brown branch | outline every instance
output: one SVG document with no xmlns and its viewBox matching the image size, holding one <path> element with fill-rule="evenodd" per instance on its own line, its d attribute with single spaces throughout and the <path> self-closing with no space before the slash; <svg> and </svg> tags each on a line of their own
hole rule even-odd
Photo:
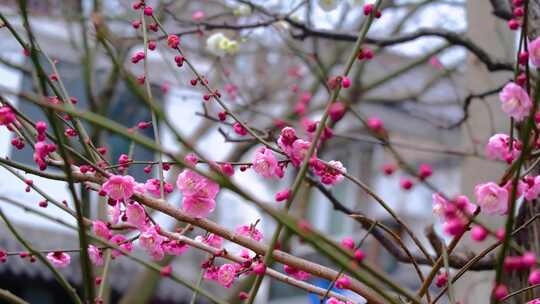
<svg viewBox="0 0 540 304">
<path fill-rule="evenodd" d="M 385 236 L 381 230 L 376 228 L 372 230 L 372 234 L 377 241 L 391 254 L 399 261 L 405 263 L 411 263 L 415 262 L 422 265 L 433 265 L 425 256 L 417 254 L 408 255 Z M 369 228 L 371 220 L 357 212 L 354 212 L 337 200 L 330 190 L 329 190 L 319 183 L 310 178 L 308 182 L 319 189 L 323 195 L 327 197 L 332 204 L 335 210 L 342 212 L 353 217 L 365 229 Z M 448 257 L 451 268 L 461 268 L 469 262 L 474 253 L 470 252 L 471 253 L 454 253 Z M 484 270 L 489 270 L 493 269 L 494 263 L 494 259 L 490 258 L 474 264 L 470 269 L 479 271 Z M 431 258 L 435 259 L 438 257 L 433 257 Z"/>
</svg>

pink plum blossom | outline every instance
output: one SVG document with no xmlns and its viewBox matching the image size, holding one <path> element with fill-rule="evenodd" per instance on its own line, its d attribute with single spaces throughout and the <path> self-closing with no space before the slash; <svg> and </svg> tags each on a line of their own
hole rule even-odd
<svg viewBox="0 0 540 304">
<path fill-rule="evenodd" d="M 482 208 L 482 210 L 489 214 L 494 214 L 503 215 L 507 213 L 508 207 L 509 194 L 507 190 L 503 187 L 498 186 L 497 184 L 492 182 L 476 185 L 474 192 L 477 200 L 477 204 Z"/>
<path fill-rule="evenodd" d="M 503 88 L 499 95 L 502 105 L 502 110 L 511 117 L 512 117 L 518 121 L 522 121 L 529 113 L 529 112 L 532 107 L 532 103 L 526 91 L 520 86 L 512 82 L 510 82 Z"/>
<path fill-rule="evenodd" d="M 291 154 L 292 149 L 292 145 L 296 139 L 298 139 L 296 132 L 293 128 L 289 127 L 286 127 L 281 130 L 280 135 L 277 141 L 279 146 L 287 155 Z"/>
<path fill-rule="evenodd" d="M 219 269 L 217 273 L 217 282 L 223 286 L 227 288 L 231 287 L 231 286 L 234 281 L 236 277 L 236 268 L 234 265 L 230 264 L 225 264 L 218 268 Z"/>
<path fill-rule="evenodd" d="M 132 252 L 133 250 L 133 244 L 129 241 L 127 241 L 127 239 L 124 235 L 118 234 L 119 235 L 115 235 L 109 240 L 112 242 L 116 244 L 122 249 L 128 252 Z M 124 254 L 121 251 L 113 249 L 111 252 L 112 259 L 120 256 Z"/>
<path fill-rule="evenodd" d="M 215 208 L 215 198 L 219 190 L 219 185 L 216 183 L 198 174 L 191 170 L 185 169 L 179 176 L 177 182 L 177 186 L 183 194 L 183 199 L 182 208 L 188 215 L 201 218 L 207 217 Z"/>
<path fill-rule="evenodd" d="M 108 179 L 102 186 L 102 190 L 111 198 L 118 201 L 121 200 L 127 200 L 133 195 L 135 186 L 136 184 L 134 178 L 128 175 L 124 176 L 120 175 L 111 175 Z"/>
<path fill-rule="evenodd" d="M 71 258 L 69 255 L 61 251 L 54 251 L 56 252 L 51 252 L 46 255 L 47 259 L 56 267 L 60 268 L 64 268 L 68 266 L 70 264 Z"/>
<path fill-rule="evenodd" d="M 181 255 L 186 252 L 189 248 L 190 247 L 186 244 L 180 241 L 174 240 L 170 240 L 162 243 L 162 248 L 165 254 L 177 256 Z"/>
<path fill-rule="evenodd" d="M 285 272 L 293 277 L 298 280 L 304 281 L 310 278 L 310 274 L 306 272 L 293 267 L 285 264 L 283 267 Z"/>
<path fill-rule="evenodd" d="M 161 236 L 157 231 L 155 226 L 154 226 L 147 229 L 147 230 L 140 234 L 138 241 L 139 245 L 155 260 L 161 260 L 164 256 L 164 252 L 161 246 L 165 239 L 165 237 Z"/>
<path fill-rule="evenodd" d="M 160 197 L 161 195 L 161 184 L 159 179 L 148 179 L 143 186 L 144 192 L 143 190 L 143 194 L 145 192 L 151 193 L 154 197 Z M 164 181 L 163 190 L 164 188 L 164 193 L 171 193 L 173 189 L 172 185 L 165 182 Z"/>
<path fill-rule="evenodd" d="M 217 281 L 219 268 L 215 266 L 211 266 L 207 268 L 206 269 L 204 273 L 204 278 L 208 280 Z"/>
<path fill-rule="evenodd" d="M 192 20 L 198 22 L 198 21 L 202 21 L 205 17 L 205 15 L 204 11 L 200 10 L 196 10 L 198 11 L 193 12 L 192 16 Z"/>
<path fill-rule="evenodd" d="M 314 171 L 315 175 L 319 176 L 322 183 L 326 185 L 334 185 L 342 181 L 344 177 L 342 173 L 346 173 L 347 171 L 343 164 L 339 161 L 332 160 L 325 164 L 319 161 L 312 162 Z"/>
<path fill-rule="evenodd" d="M 47 167 L 46 158 L 49 154 L 51 152 L 50 150 L 50 146 L 43 141 L 39 141 L 35 144 L 34 148 L 33 159 L 34 161 L 38 166 L 40 170 L 45 170 Z"/>
<path fill-rule="evenodd" d="M 254 161 L 253 162 L 253 168 L 255 172 L 266 178 L 271 178 L 277 175 L 275 171 L 279 170 L 278 161 L 272 150 L 267 148 L 263 147 L 256 152 Z"/>
<path fill-rule="evenodd" d="M 89 257 L 92 263 L 97 266 L 101 266 L 104 264 L 103 253 L 100 249 L 93 245 L 89 245 L 88 247 L 88 251 Z"/>
<path fill-rule="evenodd" d="M 195 237 L 195 240 L 215 248 L 219 249 L 222 247 L 223 243 L 223 239 L 221 236 L 211 233 L 205 236 L 199 236 Z"/>
<path fill-rule="evenodd" d="M 290 159 L 292 164 L 296 167 L 299 167 L 302 162 L 306 156 L 308 151 L 311 144 L 311 142 L 300 139 L 296 139 L 292 144 L 290 149 L 290 153 L 288 155 Z"/>
<path fill-rule="evenodd" d="M 540 194 L 540 176 L 538 176 L 534 177 L 526 178 L 526 182 L 529 184 L 526 191 L 525 192 L 525 198 L 527 201 L 531 201 L 537 198 Z"/>
<path fill-rule="evenodd" d="M 532 64 L 536 67 L 540 67 L 540 36 L 532 41 L 528 44 L 529 57 Z"/>
<path fill-rule="evenodd" d="M 147 217 L 144 207 L 142 206 L 138 203 L 134 202 L 135 203 L 131 203 L 127 204 L 125 212 L 127 218 L 127 222 L 135 226 L 140 229 L 141 228 L 142 228 L 146 225 L 146 221 Z"/>
<path fill-rule="evenodd" d="M 92 222 L 93 226 L 92 224 L 94 234 L 104 239 L 108 240 L 112 237 L 112 233 L 105 223 L 101 221 L 97 220 Z"/>
<path fill-rule="evenodd" d="M 0 125 L 8 125 L 14 122 L 15 120 L 15 114 L 14 114 L 12 109 L 8 106 L 4 106 L 0 107 Z"/>
<path fill-rule="evenodd" d="M 331 297 L 324 303 L 327 304 L 352 304 L 352 302 L 346 301 L 348 302 L 341 301 L 335 298 L 336 297 Z"/>
<path fill-rule="evenodd" d="M 199 159 L 198 158 L 195 154 L 191 153 L 190 153 L 185 156 L 184 161 L 189 165 L 194 166 L 198 163 Z"/>
<path fill-rule="evenodd" d="M 516 139 L 513 140 L 515 141 L 512 145 L 512 149 L 509 148 L 510 138 L 507 134 L 495 134 L 489 139 L 485 149 L 486 156 L 490 159 L 495 160 L 502 160 L 510 163 L 514 160 L 520 155 L 521 151 L 521 143 Z"/>
<path fill-rule="evenodd" d="M 119 222 L 121 214 L 120 204 L 118 203 L 113 206 L 108 206 L 108 207 L 107 211 L 110 218 L 112 224 L 116 224 Z"/>
<path fill-rule="evenodd" d="M 185 196 L 182 201 L 182 210 L 191 216 L 199 218 L 206 218 L 215 208 L 215 200 L 207 197 L 197 196 Z"/>
<path fill-rule="evenodd" d="M 237 228 L 236 231 L 238 234 L 249 237 L 256 241 L 259 241 L 263 239 L 263 235 L 257 228 L 252 225 L 242 225 Z"/>
</svg>

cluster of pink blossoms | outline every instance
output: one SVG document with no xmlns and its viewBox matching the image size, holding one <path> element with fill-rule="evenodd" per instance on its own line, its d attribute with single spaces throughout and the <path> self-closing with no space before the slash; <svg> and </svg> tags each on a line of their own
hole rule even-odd
<svg viewBox="0 0 540 304">
<path fill-rule="evenodd" d="M 293 166 L 298 167 L 307 155 L 311 142 L 298 138 L 295 130 L 290 127 L 286 127 L 281 130 L 277 143 L 287 156 L 293 165 Z M 343 180 L 343 173 L 346 173 L 346 170 L 340 161 L 331 161 L 327 164 L 316 157 L 314 153 L 309 163 L 310 167 L 313 171 L 314 174 L 320 177 L 323 184 L 330 185 L 334 185 Z"/>
<path fill-rule="evenodd" d="M 218 184 L 193 171 L 189 169 L 185 169 L 178 177 L 176 184 L 182 193 L 183 195 L 182 206 L 182 210 L 192 217 L 206 218 L 215 208 L 215 199 L 220 189 Z"/>
<path fill-rule="evenodd" d="M 472 215 L 476 210 L 476 206 L 470 202 L 466 196 L 459 196 L 450 201 L 443 197 L 441 194 L 435 193 L 433 196 L 433 212 L 442 219 L 444 232 L 449 235 L 459 235 L 464 232 L 467 223 L 468 217 Z"/>
<path fill-rule="evenodd" d="M 516 159 L 518 158 L 521 153 L 522 145 L 520 141 L 515 138 L 510 150 L 510 137 L 505 134 L 494 134 L 488 141 L 485 151 L 486 155 L 489 159 L 496 160 L 501 160 L 505 161 L 510 164 Z"/>
<path fill-rule="evenodd" d="M 144 184 L 137 183 L 132 176 L 112 175 L 102 186 L 100 194 L 109 196 L 111 223 L 116 224 L 121 219 L 136 228 L 141 232 L 138 239 L 138 244 L 150 256 L 155 260 L 161 260 L 166 254 L 178 256 L 184 253 L 189 247 L 184 243 L 169 239 L 161 235 L 159 226 L 151 224 L 143 206 L 136 202 L 129 200 L 135 193 L 142 194 L 148 193 L 154 196 L 159 196 L 160 192 L 159 180 L 150 179 Z M 182 175 L 185 178 L 192 178 L 179 183 L 185 193 L 184 202 L 194 203 L 204 198 L 212 197 L 214 199 L 218 191 L 210 191 L 193 177 L 203 178 L 192 172 Z M 132 243 L 122 235 L 113 236 L 107 224 L 96 220 L 93 225 L 94 233 L 101 237 L 117 244 L 126 251 L 131 252 L 133 248 Z M 96 247 L 89 247 L 90 257 L 96 265 L 102 264 L 102 251 Z M 211 209 L 206 208 L 186 207 L 188 211 L 199 210 L 210 212 L 215 204 L 214 202 Z M 172 192 L 173 186 L 165 183 L 163 188 L 167 193 Z M 113 250 L 113 258 L 122 255 L 121 251 Z M 192 197 L 187 201 L 186 197 Z M 203 213 L 197 212 L 198 216 Z"/>
<path fill-rule="evenodd" d="M 444 231 L 450 235 L 458 235 L 463 233 L 469 217 L 475 212 L 476 206 L 470 203 L 467 197 L 463 196 L 459 196 L 450 201 L 436 192 L 433 196 L 433 212 L 441 217 L 443 221 Z M 476 204 L 481 207 L 481 211 L 491 215 L 504 215 L 508 212 L 510 196 L 512 191 L 512 182 L 507 182 L 503 187 L 493 182 L 487 182 L 485 183 L 476 185 L 475 190 Z M 516 193 L 517 200 L 521 197 L 528 201 L 536 199 L 540 194 L 540 176 L 526 176 L 518 182 Z M 472 232 L 473 239 L 480 241 L 484 239 L 487 233 L 482 227 L 474 226 Z"/>
</svg>

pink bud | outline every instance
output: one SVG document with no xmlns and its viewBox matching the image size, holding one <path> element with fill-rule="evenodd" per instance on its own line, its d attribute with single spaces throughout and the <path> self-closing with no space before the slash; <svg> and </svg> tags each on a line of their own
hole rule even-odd
<svg viewBox="0 0 540 304">
<path fill-rule="evenodd" d="M 521 258 L 521 262 L 523 266 L 524 267 L 528 268 L 532 267 L 536 265 L 536 257 L 534 252 L 528 251 L 524 253 Z"/>
<path fill-rule="evenodd" d="M 410 179 L 406 178 L 402 178 L 400 182 L 400 185 L 403 190 L 409 190 L 413 187 L 413 183 Z"/>
<path fill-rule="evenodd" d="M 431 176 L 433 172 L 433 171 L 432 167 L 428 164 L 421 164 L 419 168 L 419 177 L 422 181 L 423 180 Z"/>
<path fill-rule="evenodd" d="M 396 165 L 392 164 L 384 164 L 382 168 L 384 175 L 388 176 L 392 175 L 395 171 L 396 169 Z"/>
<path fill-rule="evenodd" d="M 144 15 L 148 16 L 152 16 L 153 14 L 153 8 L 150 6 L 146 6 L 144 9 Z"/>
<path fill-rule="evenodd" d="M 532 271 L 531 271 L 529 275 L 528 280 L 529 284 L 534 285 L 540 284 L 540 269 L 536 269 Z"/>
<path fill-rule="evenodd" d="M 180 42 L 180 38 L 176 35 L 174 35 L 170 34 L 172 35 L 168 35 L 167 39 L 167 43 L 169 47 L 174 49 L 178 48 Z"/>
<path fill-rule="evenodd" d="M 336 287 L 340 289 L 349 289 L 351 285 L 351 283 L 348 277 L 347 276 L 343 276 L 336 280 Z"/>
<path fill-rule="evenodd" d="M 134 20 L 132 23 L 132 27 L 136 29 L 138 29 L 140 27 L 141 23 L 141 21 L 139 20 Z"/>
<path fill-rule="evenodd" d="M 163 277 L 167 277 L 171 275 L 172 273 L 172 266 L 170 265 L 166 265 L 168 266 L 164 266 L 160 271 L 160 275 Z"/>
<path fill-rule="evenodd" d="M 200 21 L 204 19 L 205 18 L 205 14 L 204 11 L 200 10 L 195 11 L 192 15 L 192 20 L 195 21 Z"/>
<path fill-rule="evenodd" d="M 522 65 L 523 65 L 527 64 L 529 57 L 529 56 L 528 52 L 524 51 L 522 51 L 521 53 L 520 51 L 518 58 L 518 62 Z"/>
<path fill-rule="evenodd" d="M 521 73 L 517 76 L 516 81 L 516 83 L 521 86 L 524 86 L 527 80 L 527 77 L 525 73 Z"/>
<path fill-rule="evenodd" d="M 248 294 L 247 293 L 242 291 L 242 292 L 239 293 L 238 296 L 240 300 L 246 300 L 248 298 Z"/>
<path fill-rule="evenodd" d="M 357 262 L 362 262 L 364 260 L 365 256 L 364 252 L 360 249 L 357 249 L 354 253 L 354 257 Z"/>
<path fill-rule="evenodd" d="M 497 240 L 502 241 L 504 240 L 505 236 L 505 230 L 504 228 L 500 228 L 496 230 L 496 236 Z"/>
<path fill-rule="evenodd" d="M 377 131 L 381 131 L 384 127 L 382 120 L 377 117 L 369 117 L 367 121 L 367 126 L 374 131 L 379 132 Z"/>
<path fill-rule="evenodd" d="M 514 31 L 518 29 L 520 26 L 520 25 L 519 21 L 515 19 L 512 19 L 508 21 L 508 25 L 510 29 L 510 30 Z"/>
<path fill-rule="evenodd" d="M 437 275 L 435 283 L 438 288 L 442 288 L 443 287 L 447 284 L 448 280 L 448 275 L 446 272 L 440 273 L 442 274 Z"/>
<path fill-rule="evenodd" d="M 371 14 L 373 10 L 373 4 L 365 4 L 363 8 L 364 15 L 366 15 L 366 16 Z"/>
<path fill-rule="evenodd" d="M 341 242 L 341 243 L 343 246 L 344 247 L 353 250 L 355 245 L 354 240 L 350 237 L 345 237 Z"/>
<path fill-rule="evenodd" d="M 235 124 L 234 122 L 233 128 L 235 132 L 236 133 L 241 136 L 243 136 L 247 135 L 247 131 L 240 123 L 236 122 Z"/>
<path fill-rule="evenodd" d="M 501 300 L 508 295 L 508 288 L 503 284 L 499 284 L 495 286 L 493 290 L 493 296 L 494 296 L 496 300 Z"/>
<path fill-rule="evenodd" d="M 253 268 L 253 272 L 258 275 L 264 275 L 266 271 L 266 265 L 265 267 L 264 263 L 257 263 Z"/>
<path fill-rule="evenodd" d="M 342 119 L 342 118 L 345 114 L 346 107 L 345 106 L 342 102 L 336 102 L 332 104 L 329 110 L 329 115 L 332 120 L 332 121 L 336 122 Z"/>
<path fill-rule="evenodd" d="M 472 227 L 471 232 L 471 238 L 472 240 L 480 242 L 486 239 L 488 232 L 485 228 L 479 225 L 476 225 Z"/>
<path fill-rule="evenodd" d="M 47 128 L 47 124 L 43 121 L 38 121 L 35 126 L 36 130 L 39 133 L 37 134 L 41 134 L 45 133 L 45 132 Z"/>
<path fill-rule="evenodd" d="M 227 113 L 224 111 L 218 113 L 218 117 L 220 121 L 225 121 L 226 119 Z"/>
<path fill-rule="evenodd" d="M 277 193 L 276 192 L 275 199 L 278 202 L 280 202 L 288 199 L 290 195 L 290 190 L 288 189 L 281 191 Z"/>
<path fill-rule="evenodd" d="M 351 84 L 351 80 L 348 77 L 344 76 L 343 77 L 341 83 L 343 88 L 349 88 Z"/>
<path fill-rule="evenodd" d="M 220 170 L 223 174 L 227 176 L 231 176 L 234 175 L 234 170 L 233 166 L 229 163 L 222 163 L 220 166 Z"/>
</svg>

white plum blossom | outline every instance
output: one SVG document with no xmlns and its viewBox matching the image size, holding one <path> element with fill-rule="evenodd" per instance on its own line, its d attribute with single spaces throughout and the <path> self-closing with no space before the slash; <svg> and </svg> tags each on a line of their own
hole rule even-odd
<svg viewBox="0 0 540 304">
<path fill-rule="evenodd" d="M 333 11 L 335 9 L 340 5 L 341 1 L 342 0 L 318 0 L 318 6 L 323 10 L 327 12 Z"/>
<path fill-rule="evenodd" d="M 251 15 L 252 11 L 250 6 L 245 4 L 240 4 L 234 8 L 233 13 L 236 16 L 247 16 Z"/>
<path fill-rule="evenodd" d="M 216 56 L 221 57 L 225 55 L 231 55 L 235 54 L 238 50 L 238 43 L 236 40 L 232 40 L 228 38 L 222 33 L 218 32 L 213 34 L 207 38 L 207 50 L 211 53 Z"/>
</svg>

